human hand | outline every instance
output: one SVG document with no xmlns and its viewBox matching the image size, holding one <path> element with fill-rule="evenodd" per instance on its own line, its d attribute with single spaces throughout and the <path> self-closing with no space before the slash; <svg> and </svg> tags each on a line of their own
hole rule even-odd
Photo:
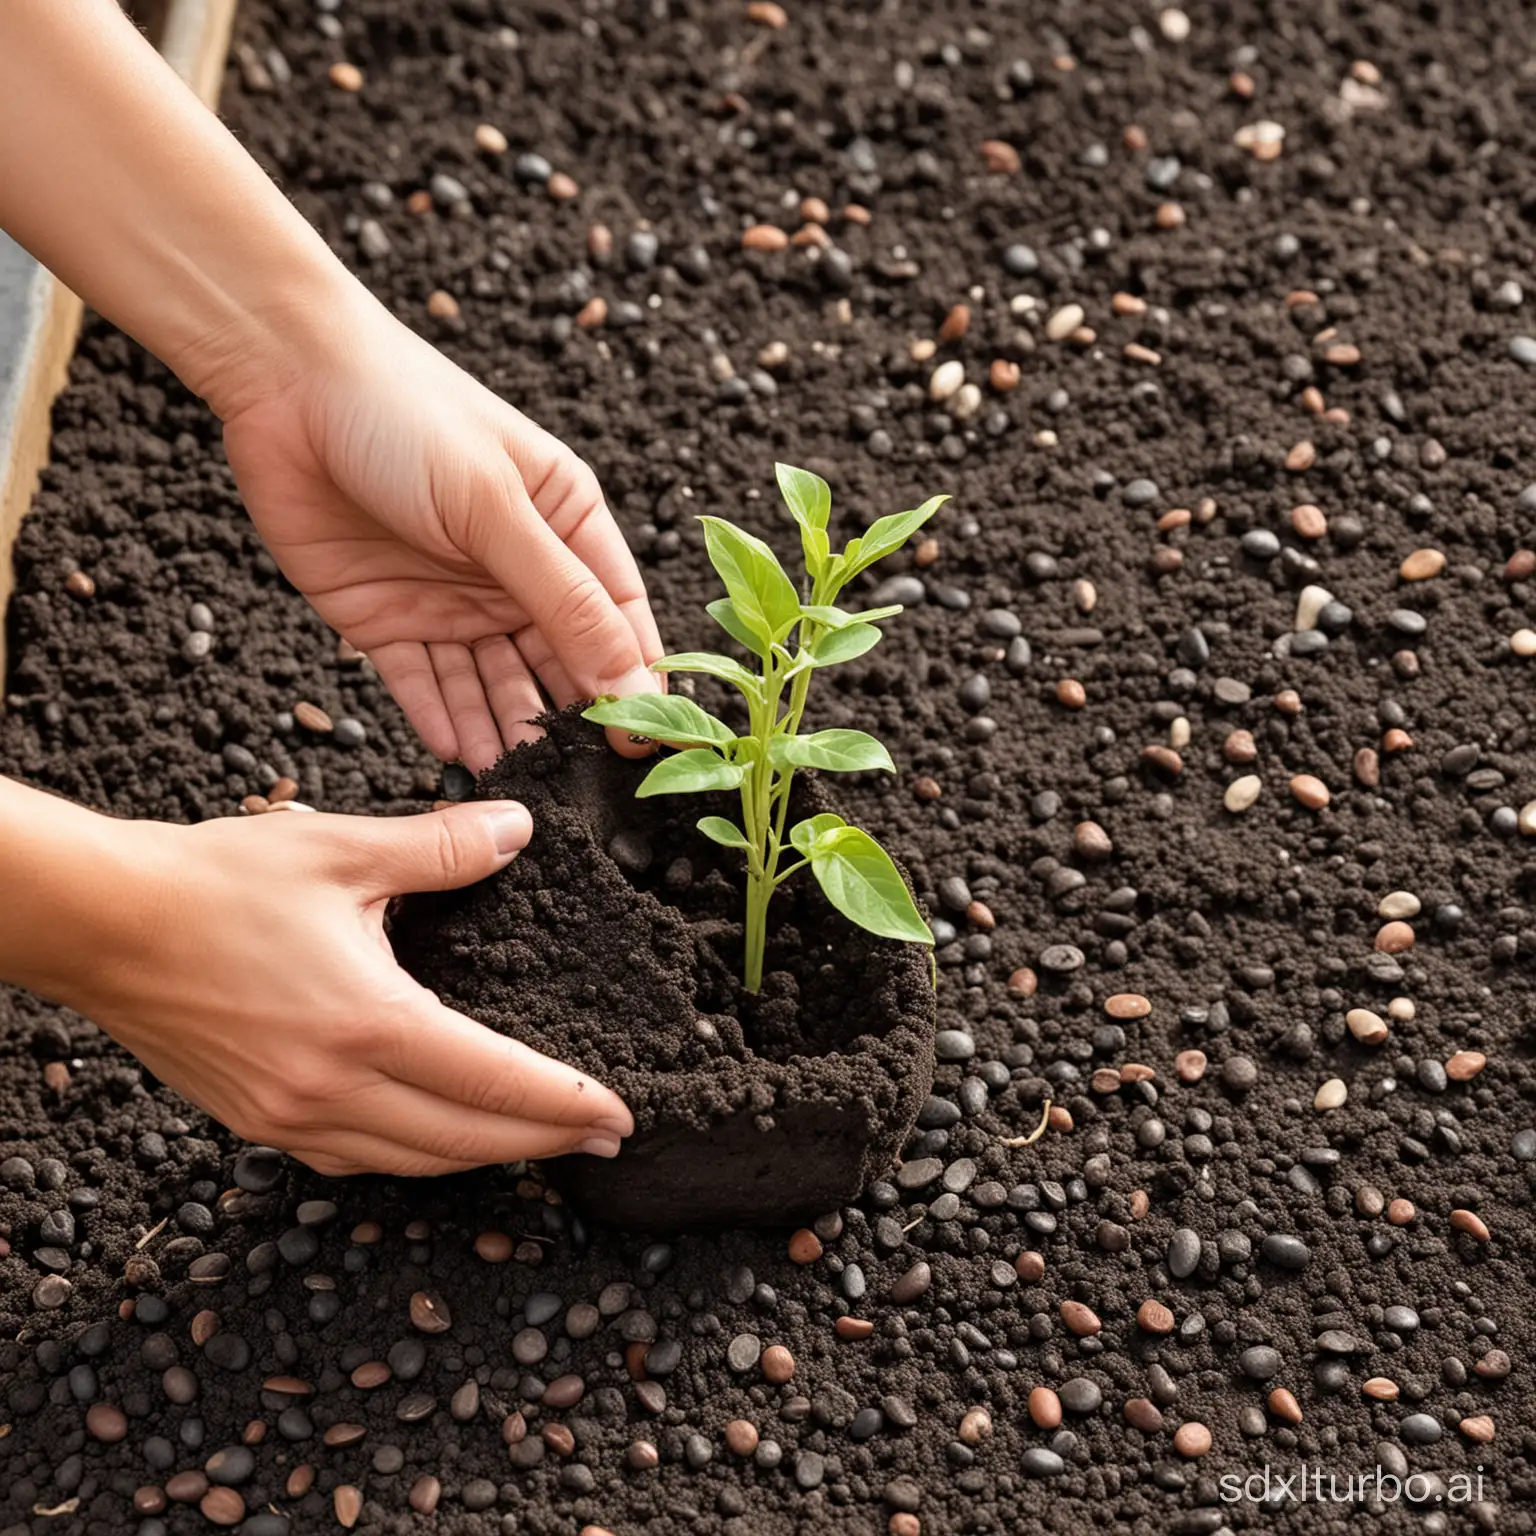
<svg viewBox="0 0 1536 1536">
<path fill-rule="evenodd" d="M 87 965 L 73 935 L 67 983 L 35 982 L 96 1022 L 159 1077 L 245 1139 L 282 1147 L 321 1173 L 437 1174 L 578 1150 L 611 1157 L 634 1124 L 620 1098 L 590 1078 L 449 1010 L 397 966 L 383 929 L 384 907 L 398 893 L 463 886 L 503 868 L 528 841 L 531 819 L 520 804 L 490 801 L 400 819 L 285 813 L 184 827 L 92 817 L 96 878 L 126 867 L 133 885 L 103 933 L 92 933 Z"/>
<path fill-rule="evenodd" d="M 364 295 L 339 322 L 314 328 L 302 369 L 245 369 L 236 384 L 203 386 L 225 420 L 226 451 L 251 517 L 284 572 L 332 627 L 368 656 L 432 752 L 481 772 L 509 748 L 538 734 L 528 722 L 545 710 L 540 685 L 557 707 L 605 693 L 623 695 L 661 688 L 647 666 L 663 652 L 639 573 L 590 469 L 570 449 L 501 400 Z M 650 749 L 615 731 L 609 738 L 621 752 L 640 756 Z"/>
</svg>

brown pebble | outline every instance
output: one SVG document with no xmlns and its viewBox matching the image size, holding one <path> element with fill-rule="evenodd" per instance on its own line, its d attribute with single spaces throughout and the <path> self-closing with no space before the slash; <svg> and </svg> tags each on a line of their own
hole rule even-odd
<svg viewBox="0 0 1536 1536">
<path fill-rule="evenodd" d="M 766 1380 L 775 1385 L 781 1385 L 793 1378 L 796 1368 L 796 1362 L 793 1355 L 785 1346 L 775 1344 L 767 1347 L 761 1355 L 759 1365 Z"/>
<path fill-rule="evenodd" d="M 1374 946 L 1377 951 L 1390 954 L 1403 953 L 1413 948 L 1416 936 L 1410 924 L 1403 921 L 1392 921 L 1383 925 L 1375 937 Z"/>
<path fill-rule="evenodd" d="M 509 1261 L 514 1249 L 513 1239 L 505 1233 L 493 1230 L 478 1234 L 474 1244 L 474 1250 L 478 1257 L 489 1263 L 500 1264 Z"/>
<path fill-rule="evenodd" d="M 197 1503 L 209 1489 L 209 1480 L 203 1471 L 194 1469 L 181 1472 L 168 1479 L 164 1486 L 167 1498 L 173 1502 L 188 1504 Z"/>
<path fill-rule="evenodd" d="M 822 1243 L 813 1230 L 802 1228 L 792 1235 L 788 1244 L 788 1255 L 792 1262 L 803 1265 L 812 1263 L 821 1258 L 824 1250 Z"/>
<path fill-rule="evenodd" d="M 200 1348 L 220 1330 L 220 1320 L 218 1314 L 210 1309 L 203 1309 L 194 1315 L 188 1332 L 195 1346 Z"/>
<path fill-rule="evenodd" d="M 1445 569 L 1446 557 L 1441 551 L 1427 548 L 1415 551 L 1404 560 L 1399 569 L 1399 575 L 1404 581 L 1413 582 L 1429 579 L 1439 575 Z"/>
<path fill-rule="evenodd" d="M 727 1446 L 735 1454 L 743 1457 L 752 1455 L 759 1442 L 759 1431 L 753 1423 L 744 1419 L 735 1419 L 726 1424 L 724 1434 Z"/>
<path fill-rule="evenodd" d="M 1110 996 L 1105 1003 L 1105 1012 L 1109 1017 L 1119 1020 L 1132 1020 L 1147 1017 L 1151 1012 L 1152 1005 L 1148 999 L 1137 993 L 1122 993 Z"/>
<path fill-rule="evenodd" d="M 1445 1064 L 1446 1074 L 1452 1081 L 1461 1082 L 1470 1081 L 1483 1071 L 1487 1062 L 1486 1054 L 1475 1050 L 1462 1050 L 1453 1054 Z"/>
<path fill-rule="evenodd" d="M 837 1318 L 834 1328 L 839 1337 L 851 1341 L 866 1339 L 874 1333 L 874 1324 L 870 1320 L 847 1316 Z"/>
<path fill-rule="evenodd" d="M 557 1455 L 563 1458 L 568 1457 L 575 1451 L 575 1438 L 568 1426 L 558 1423 L 551 1423 L 544 1426 L 541 1432 L 541 1438 L 546 1446 Z"/>
<path fill-rule="evenodd" d="M 243 1498 L 234 1487 L 218 1486 L 209 1489 L 200 1501 L 199 1508 L 205 1519 L 215 1525 L 227 1527 L 237 1525 L 245 1519 L 247 1511 Z"/>
<path fill-rule="evenodd" d="M 888 1299 L 898 1305 L 906 1305 L 928 1292 L 932 1282 L 932 1268 L 926 1261 L 918 1260 L 891 1285 L 888 1294 Z"/>
<path fill-rule="evenodd" d="M 1086 691 L 1082 683 L 1075 679 L 1064 679 L 1058 682 L 1055 690 L 1057 701 L 1065 707 L 1076 710 L 1084 707 L 1087 701 Z"/>
<path fill-rule="evenodd" d="M 72 596 L 82 599 L 87 599 L 95 595 L 96 585 L 92 577 L 84 571 L 76 569 L 69 574 L 65 581 L 65 589 Z"/>
<path fill-rule="evenodd" d="M 921 1523 L 917 1515 L 908 1511 L 895 1511 L 891 1515 L 887 1525 L 888 1536 L 921 1536 Z"/>
<path fill-rule="evenodd" d="M 354 94 L 361 91 L 364 85 L 364 76 L 362 70 L 354 64 L 347 62 L 338 62 L 331 65 L 328 73 L 331 85 L 344 92 Z"/>
<path fill-rule="evenodd" d="M 1164 231 L 1180 228 L 1186 223 L 1187 217 L 1185 210 L 1179 203 L 1168 201 L 1159 204 L 1154 215 L 1156 226 Z"/>
<path fill-rule="evenodd" d="M 526 1438 L 528 1427 L 525 1415 L 520 1411 L 515 1411 L 504 1418 L 501 1425 L 501 1437 L 505 1445 L 510 1446 L 519 1443 Z"/>
<path fill-rule="evenodd" d="M 1392 728 L 1387 731 L 1383 738 L 1383 751 L 1393 754 L 1411 749 L 1413 745 L 1413 739 L 1407 732 L 1399 728 Z"/>
<path fill-rule="evenodd" d="M 1181 1455 L 1191 1459 L 1202 1457 L 1210 1451 L 1212 1444 L 1212 1436 L 1208 1427 L 1197 1421 L 1190 1421 L 1181 1425 L 1174 1434 L 1173 1443 L 1175 1450 Z"/>
<path fill-rule="evenodd" d="M 1022 372 L 1018 363 L 1008 359 L 999 358 L 994 360 L 989 367 L 988 380 L 991 387 L 998 393 L 1008 393 L 1017 388 L 1021 380 Z"/>
<path fill-rule="evenodd" d="M 914 551 L 913 559 L 915 564 L 921 568 L 925 568 L 935 563 L 940 558 L 940 546 L 938 540 L 930 537 L 920 540 Z"/>
<path fill-rule="evenodd" d="M 1368 1218 L 1373 1218 L 1381 1215 L 1385 1208 L 1385 1196 L 1374 1186 L 1366 1184 L 1357 1189 L 1354 1202 L 1357 1213 Z"/>
<path fill-rule="evenodd" d="M 1310 441 L 1302 440 L 1294 445 L 1288 452 L 1284 461 L 1285 469 L 1294 472 L 1302 472 L 1312 468 L 1316 459 L 1316 448 Z"/>
<path fill-rule="evenodd" d="M 751 0 L 747 7 L 747 16 L 749 20 L 774 30 L 780 30 L 788 25 L 788 15 L 784 8 L 774 0 Z"/>
<path fill-rule="evenodd" d="M 1291 716 L 1299 715 L 1303 709 L 1303 702 L 1298 692 L 1293 689 L 1284 689 L 1277 692 L 1273 698 L 1273 704 L 1280 713 Z"/>
<path fill-rule="evenodd" d="M 575 199 L 579 194 L 580 189 L 578 183 L 567 173 L 558 170 L 549 177 L 546 187 L 549 196 L 556 201 L 569 201 Z"/>
<path fill-rule="evenodd" d="M 608 305 L 606 299 L 599 295 L 594 295 L 584 304 L 575 317 L 575 324 L 579 329 L 586 330 L 597 329 L 605 323 L 608 315 Z"/>
<path fill-rule="evenodd" d="M 1133 1220 L 1141 1220 L 1147 1215 L 1150 1208 L 1150 1196 L 1146 1190 L 1137 1188 L 1131 1192 L 1129 1198 L 1129 1214 Z"/>
<path fill-rule="evenodd" d="M 1292 778 L 1289 785 L 1292 796 L 1306 809 L 1317 810 L 1329 805 L 1331 797 L 1329 791 L 1322 781 L 1314 776 L 1303 774 Z"/>
<path fill-rule="evenodd" d="M 443 321 L 453 321 L 460 317 L 461 309 L 457 299 L 445 290 L 437 289 L 429 294 L 426 304 L 427 313 L 432 318 Z M 322 727 L 315 726 L 310 728 L 328 730 L 330 726 Z"/>
<path fill-rule="evenodd" d="M 506 153 L 508 146 L 508 141 L 504 133 L 493 124 L 481 123 L 475 127 L 473 137 L 476 147 L 484 153 L 496 156 Z"/>
<path fill-rule="evenodd" d="M 96 1440 L 105 1444 L 116 1444 L 127 1436 L 128 1422 L 122 1409 L 113 1403 L 97 1402 L 88 1407 L 85 1417 L 86 1430 Z"/>
<path fill-rule="evenodd" d="M 914 782 L 913 789 L 916 796 L 920 801 L 931 802 L 936 801 L 942 797 L 942 786 L 935 780 L 928 776 L 920 776 Z"/>
<path fill-rule="evenodd" d="M 1383 1377 L 1371 1377 L 1362 1384 L 1362 1393 L 1373 1400 L 1387 1402 L 1396 1401 L 1400 1394 L 1399 1385 L 1390 1379 Z"/>
<path fill-rule="evenodd" d="M 1113 841 L 1103 827 L 1092 821 L 1082 821 L 1074 827 L 1072 837 L 1073 850 L 1081 857 L 1091 862 L 1096 862 L 1109 858 L 1114 850 Z"/>
<path fill-rule="evenodd" d="M 1353 773 L 1358 783 L 1367 788 L 1376 788 L 1380 782 L 1380 766 L 1378 754 L 1374 749 L 1363 747 L 1355 752 L 1353 762 Z"/>
<path fill-rule="evenodd" d="M 437 1509 L 442 1490 L 440 1481 L 435 1475 L 423 1474 L 414 1481 L 408 1495 L 408 1502 L 412 1510 L 421 1515 L 432 1515 Z"/>
<path fill-rule="evenodd" d="M 1449 1220 L 1452 1228 L 1470 1236 L 1479 1243 L 1486 1243 L 1490 1241 L 1491 1235 L 1487 1225 L 1476 1213 L 1464 1208 L 1452 1209 Z"/>
<path fill-rule="evenodd" d="M 1050 1430 L 1058 1427 L 1062 1423 L 1063 1411 L 1059 1395 L 1052 1389 L 1045 1386 L 1037 1386 L 1031 1390 L 1027 1402 L 1029 1416 L 1038 1428 Z"/>
<path fill-rule="evenodd" d="M 438 1334 L 446 1332 L 452 1325 L 451 1313 L 442 1298 L 432 1293 L 419 1291 L 410 1296 L 409 1315 L 412 1325 L 423 1333 Z"/>
<path fill-rule="evenodd" d="M 1327 521 L 1320 508 L 1312 504 L 1302 504 L 1292 508 L 1290 515 L 1291 526 L 1299 537 L 1310 540 L 1321 539 L 1327 532 Z"/>
<path fill-rule="evenodd" d="M 1021 967 L 1010 974 L 1007 984 L 1008 991 L 1015 996 L 1026 997 L 1033 996 L 1038 988 L 1038 976 L 1031 967 Z"/>
<path fill-rule="evenodd" d="M 744 249 L 762 252 L 776 252 L 788 249 L 789 237 L 784 231 L 776 226 L 765 224 L 758 224 L 746 229 L 741 238 L 741 244 Z"/>
<path fill-rule="evenodd" d="M 1235 765 L 1245 765 L 1253 763 L 1257 757 L 1257 747 L 1253 735 L 1245 729 L 1235 729 L 1228 734 L 1223 743 L 1223 754 L 1227 761 Z"/>
<path fill-rule="evenodd" d="M 1521 549 L 1512 554 L 1505 566 L 1504 575 L 1506 580 L 1511 582 L 1526 581 L 1536 574 L 1536 550 L 1528 549 Z"/>
<path fill-rule="evenodd" d="M 333 732 L 334 726 L 331 717 L 322 709 L 310 702 L 304 701 L 295 705 L 292 712 L 295 721 L 309 731 L 322 734 Z"/>
<path fill-rule="evenodd" d="M 1184 562 L 1184 555 L 1181 549 L 1169 547 L 1161 547 L 1154 550 L 1150 558 L 1150 567 L 1156 575 L 1171 575 L 1181 569 Z"/>
<path fill-rule="evenodd" d="M 1026 1250 L 1019 1254 L 1015 1261 L 1015 1270 L 1019 1277 L 1027 1283 L 1038 1282 L 1044 1275 L 1046 1266 L 1042 1255 L 1032 1250 Z"/>
<path fill-rule="evenodd" d="M 941 342 L 951 342 L 964 337 L 970 327 L 971 313 L 966 304 L 958 303 L 951 307 L 940 327 L 938 335 Z"/>
<path fill-rule="evenodd" d="M 1141 754 L 1143 761 L 1163 777 L 1170 779 L 1179 777 L 1183 771 L 1183 760 L 1179 753 L 1170 747 L 1155 744 L 1144 747 Z"/>
<path fill-rule="evenodd" d="M 1174 1315 L 1168 1307 L 1162 1303 L 1150 1298 L 1142 1303 L 1137 1313 L 1137 1323 L 1146 1332 L 1157 1335 L 1165 1335 L 1171 1333 L 1175 1325 Z"/>
<path fill-rule="evenodd" d="M 1163 1429 L 1163 1417 L 1156 1405 L 1146 1398 L 1131 1398 L 1124 1403 L 1123 1415 L 1127 1423 L 1132 1427 L 1146 1433 L 1154 1433 Z"/>
<path fill-rule="evenodd" d="M 993 1426 L 991 1416 L 985 1408 L 973 1407 L 963 1415 L 957 1429 L 957 1438 L 968 1447 L 978 1445 L 991 1436 Z"/>
<path fill-rule="evenodd" d="M 63 1061 L 52 1061 L 45 1064 L 42 1074 L 44 1085 L 54 1093 L 63 1095 L 70 1086 L 72 1079 L 68 1066 Z"/>
<path fill-rule="evenodd" d="M 307 1495 L 313 1486 L 317 1471 L 311 1464 L 301 1463 L 290 1472 L 285 1482 L 285 1495 L 290 1498 L 301 1498 Z"/>
<path fill-rule="evenodd" d="M 1193 1048 L 1179 1052 L 1175 1058 L 1175 1072 L 1181 1082 L 1192 1084 L 1199 1082 L 1203 1077 L 1207 1069 L 1208 1062 L 1205 1052 Z"/>
<path fill-rule="evenodd" d="M 136 1489 L 132 1497 L 132 1506 L 135 1512 L 142 1515 L 151 1516 L 164 1512 L 168 1503 L 163 1489 L 154 1485 L 143 1485 Z"/>
<path fill-rule="evenodd" d="M 1397 1226 L 1406 1226 L 1415 1219 L 1416 1210 L 1412 1202 L 1401 1196 L 1390 1201 L 1385 1209 L 1388 1222 Z"/>
<path fill-rule="evenodd" d="M 1469 1415 L 1460 1420 L 1459 1429 L 1466 1438 L 1477 1444 L 1485 1444 L 1491 1442 L 1495 1435 L 1495 1423 L 1490 1415 Z"/>
<path fill-rule="evenodd" d="M 1004 140 L 990 139 L 981 142 L 981 152 L 986 169 L 991 174 L 1013 175 L 1021 171 L 1021 160 L 1018 152 L 1013 145 Z"/>
<path fill-rule="evenodd" d="M 343 1484 L 336 1487 L 333 1496 L 333 1507 L 337 1521 L 345 1528 L 350 1529 L 356 1524 L 361 1514 L 363 1505 L 363 1496 L 358 1488 L 349 1484 Z"/>
<path fill-rule="evenodd" d="M 1062 1303 L 1059 1310 L 1061 1319 L 1070 1332 L 1079 1337 L 1088 1337 L 1095 1336 L 1102 1330 L 1102 1325 L 1097 1315 L 1082 1302 L 1070 1300 Z"/>
<path fill-rule="evenodd" d="M 1267 1399 L 1269 1409 L 1276 1417 L 1289 1424 L 1296 1425 L 1301 1423 L 1303 1419 L 1302 1411 L 1296 1398 L 1288 1389 L 1282 1387 L 1273 1389 Z"/>
</svg>

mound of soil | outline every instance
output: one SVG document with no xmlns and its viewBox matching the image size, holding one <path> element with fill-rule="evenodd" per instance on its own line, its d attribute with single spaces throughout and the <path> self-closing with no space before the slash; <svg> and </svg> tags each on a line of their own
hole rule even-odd
<svg viewBox="0 0 1536 1536">
<path fill-rule="evenodd" d="M 535 831 L 529 847 L 504 872 L 467 890 L 409 898 L 401 904 L 390 933 L 401 963 L 453 1007 L 605 1082 L 631 1106 L 637 1128 L 615 1161 L 579 1156 L 562 1160 L 554 1176 L 584 1211 L 601 1219 L 655 1229 L 721 1224 L 776 1224 L 808 1218 L 855 1198 L 896 1159 L 932 1081 L 934 1006 L 927 951 L 872 938 L 835 912 L 809 877 L 781 886 L 772 906 L 763 988 L 755 998 L 740 987 L 742 877 L 738 859 L 698 834 L 698 815 L 732 810 L 728 796 L 633 798 L 650 764 L 626 761 L 606 748 L 601 732 L 571 713 L 549 718 L 546 738 L 513 752 L 482 778 L 475 797 L 520 799 L 532 811 Z M 821 781 L 798 774 L 791 809 L 793 819 L 836 808 Z"/>
</svg>

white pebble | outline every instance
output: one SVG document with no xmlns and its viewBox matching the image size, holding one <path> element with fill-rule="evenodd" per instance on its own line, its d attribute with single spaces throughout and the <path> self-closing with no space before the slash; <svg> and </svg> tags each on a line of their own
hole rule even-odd
<svg viewBox="0 0 1536 1536">
<path fill-rule="evenodd" d="M 1377 910 L 1378 916 L 1390 920 L 1400 920 L 1409 919 L 1419 914 L 1422 909 L 1421 900 L 1412 893 L 1404 891 L 1394 891 L 1382 898 Z"/>
<path fill-rule="evenodd" d="M 1389 1004 L 1388 1013 L 1391 1019 L 1398 1022 L 1411 1022 L 1416 1016 L 1416 1006 L 1412 999 L 1400 996 L 1392 999 Z"/>
<path fill-rule="evenodd" d="M 1191 33 L 1191 22 L 1189 16 L 1181 9 L 1174 7 L 1168 7 L 1161 12 L 1158 19 L 1159 28 L 1165 40 L 1177 44 L 1185 42 Z"/>
<path fill-rule="evenodd" d="M 1284 126 L 1272 120 L 1259 120 L 1259 121 L 1241 126 L 1234 135 L 1233 141 L 1236 147 L 1251 150 L 1261 145 L 1282 143 L 1287 135 Z"/>
<path fill-rule="evenodd" d="M 957 359 L 951 359 L 939 365 L 934 371 L 930 379 L 929 389 L 930 397 L 936 401 L 947 400 L 955 395 L 965 381 L 965 365 Z"/>
<path fill-rule="evenodd" d="M 1234 813 L 1240 813 L 1250 809 L 1259 797 L 1262 790 L 1262 779 L 1256 775 L 1245 775 L 1236 779 L 1229 784 L 1224 794 L 1224 804 L 1227 810 Z"/>
<path fill-rule="evenodd" d="M 1361 1043 L 1367 1045 L 1379 1045 L 1387 1039 L 1389 1032 L 1386 1022 L 1375 1012 L 1364 1008 L 1357 1008 L 1347 1011 L 1346 1023 L 1352 1035 Z"/>
<path fill-rule="evenodd" d="M 1317 618 L 1323 607 L 1333 600 L 1333 595 L 1326 589 L 1318 585 L 1308 585 L 1303 588 L 1298 598 L 1294 630 L 1301 632 L 1310 631 L 1316 628 Z"/>
<path fill-rule="evenodd" d="M 1187 717 L 1179 716 L 1170 723 L 1169 733 L 1169 745 L 1176 750 L 1181 750 L 1187 746 L 1191 738 L 1192 731 L 1190 722 Z"/>
<path fill-rule="evenodd" d="M 1523 628 L 1513 633 L 1510 638 L 1510 647 L 1514 654 L 1523 658 L 1536 656 L 1536 631 L 1528 628 Z"/>
<path fill-rule="evenodd" d="M 1037 432 L 1034 439 L 1037 446 L 1044 448 L 1051 448 L 1057 446 L 1059 439 L 1056 431 L 1046 428 Z"/>
<path fill-rule="evenodd" d="M 1314 1099 L 1314 1108 L 1320 1111 L 1326 1111 L 1342 1107 L 1347 1100 L 1348 1094 L 1347 1086 L 1342 1079 L 1334 1078 L 1322 1083 Z"/>
<path fill-rule="evenodd" d="M 1517 824 L 1519 832 L 1524 836 L 1536 837 L 1536 799 L 1525 805 L 1519 812 Z"/>
<path fill-rule="evenodd" d="M 1071 303 L 1061 307 L 1050 316 L 1046 326 L 1046 334 L 1050 340 L 1059 342 L 1064 340 L 1084 324 L 1085 310 L 1080 304 Z"/>
<path fill-rule="evenodd" d="M 937 352 L 937 343 L 931 338 L 920 338 L 912 342 L 910 352 L 913 361 L 921 363 L 931 360 Z"/>
<path fill-rule="evenodd" d="M 980 387 L 974 383 L 966 382 L 957 392 L 951 404 L 951 412 L 956 419 L 965 420 L 975 416 L 981 408 L 983 399 Z"/>
</svg>

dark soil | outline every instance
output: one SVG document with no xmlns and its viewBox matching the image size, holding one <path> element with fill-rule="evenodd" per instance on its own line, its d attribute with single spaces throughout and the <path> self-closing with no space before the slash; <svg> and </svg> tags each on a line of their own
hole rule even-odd
<svg viewBox="0 0 1536 1536">
<path fill-rule="evenodd" d="M 701 606 L 716 590 L 690 515 L 717 510 L 790 547 L 769 491 L 775 456 L 826 472 L 843 530 L 949 489 L 930 564 L 891 562 L 925 597 L 822 690 L 816 725 L 861 725 L 892 745 L 898 779 L 849 789 L 849 811 L 900 856 L 941 929 L 940 1067 L 897 1181 L 820 1220 L 822 1258 L 792 1264 L 782 1235 L 746 1230 L 661 1243 L 589 1227 L 527 1170 L 425 1184 L 330 1182 L 249 1156 L 81 1021 L 13 993 L 0 1001 L 0 1493 L 0 1532 L 196 1531 L 195 1504 L 136 1523 L 131 1496 L 249 1440 L 248 1533 L 330 1529 L 337 1486 L 360 1488 L 364 1531 L 426 1530 L 407 1498 L 438 1477 L 444 1532 L 879 1532 L 910 1508 L 926 1532 L 1014 1533 L 1112 1523 L 1143 1532 L 1267 1528 L 1280 1510 L 1222 1501 L 1222 1480 L 1258 1471 L 1482 1473 L 1481 1501 L 1437 1504 L 1412 1529 L 1532 1531 L 1536 1483 L 1536 1076 L 1531 1035 L 1536 847 L 1514 815 L 1536 797 L 1530 666 L 1507 641 L 1536 618 L 1536 414 L 1526 366 L 1536 195 L 1525 7 L 1242 1 L 1196 10 L 1189 40 L 1170 43 L 1141 4 L 792 4 L 784 30 L 753 26 L 733 4 L 351 0 L 337 11 L 249 0 L 225 102 L 233 126 L 323 232 L 397 311 L 592 459 L 642 560 L 669 646 L 712 644 Z M 424 810 L 444 787 L 381 689 L 284 586 L 242 515 L 206 413 L 133 346 L 94 323 L 57 412 L 57 459 L 20 546 L 0 768 L 122 815 L 223 816 L 280 771 L 327 810 Z M 744 223 L 798 224 L 802 196 L 826 199 L 835 254 L 742 252 Z M 303 698 L 367 727 L 356 748 L 296 730 L 286 713 Z M 955 358 L 984 392 L 972 416 L 929 400 L 933 366 Z M 1411 951 L 1378 952 L 1379 905 L 1394 890 L 1418 900 Z M 729 1363 L 741 1334 L 793 1351 L 792 1381 Z M 1323 647 L 1294 633 L 1305 585 L 1333 593 Z M 1344 1015 L 1398 999 L 1384 1046 L 1358 1045 Z M 1260 119 L 1286 127 L 1283 154 L 1261 163 L 1232 137 Z M 1287 1528 L 1322 1533 L 1362 1511 L 1308 1498 Z M 576 179 L 572 201 L 511 170 L 528 151 Z M 408 1299 L 429 1288 L 452 1310 L 447 1333 L 414 1331 Z M 1030 1392 L 1073 1383 L 1062 1429 L 1031 1422 Z M 122 1407 L 127 1437 L 102 1445 L 84 1427 L 91 1399 Z M 1072 301 L 1097 339 L 1051 342 L 1044 319 Z M 970 325 L 920 364 L 911 352 L 961 302 Z M 192 604 L 213 609 L 212 655 L 185 660 Z M 1446 554 L 1443 574 L 1407 584 L 1399 564 L 1421 547 Z M 1222 809 L 1225 786 L 1251 771 L 1264 791 L 1243 815 Z M 738 1418 L 774 1447 L 742 1459 L 724 1437 Z M 367 72 L 359 97 L 326 84 L 343 56 Z M 1012 143 L 1020 171 L 988 174 L 983 141 Z M 1208 1425 L 1211 1453 L 1182 1457 L 1173 1430 Z M 1071 1120 L 1023 1148 L 1048 1096 Z M 1332 791 L 1321 812 L 1291 798 L 1299 773 Z M 472 147 L 480 121 L 513 140 L 503 159 Z M 472 1251 L 489 1229 L 513 1239 L 505 1265 Z M 1137 1325 L 1146 1299 L 1171 1309 L 1171 1335 Z M 1180 762 L 1142 757 L 1183 720 Z M 1322 508 L 1320 538 L 1292 532 L 1298 503 Z M 1442 1067 L 1465 1049 L 1488 1057 L 1469 1082 Z M 355 1368 L 389 1358 L 386 1386 L 351 1386 Z M 1061 1316 L 1083 1302 L 1103 1331 L 1079 1337 Z M 985 384 L 995 359 L 1020 365 L 1017 390 Z M 594 222 L 615 235 L 606 265 L 587 255 Z M 455 295 L 458 321 L 428 320 L 436 289 Z M 1299 1425 L 1266 1407 L 1277 1386 L 1296 1396 Z M 1452 1210 L 1476 1211 L 1488 1243 L 1452 1228 Z M 608 301 L 604 327 L 573 325 L 592 296 Z M 1116 1018 L 1106 1000 L 1133 992 L 1150 1011 Z M 972 1406 L 991 1414 L 990 1439 L 959 1427 Z M 94 600 L 66 595 L 74 568 L 95 577 Z M 1189 1049 L 1211 1063 L 1194 1082 L 1173 1065 Z M 262 1387 L 274 1375 L 302 1377 L 312 1397 Z M 966 896 L 991 909 L 995 931 L 965 921 Z M 834 1332 L 845 1313 L 874 1325 L 864 1341 Z M 199 1348 L 191 1327 L 204 1308 L 222 1329 Z M 1349 1102 L 1312 1107 L 1335 1077 Z"/>
<path fill-rule="evenodd" d="M 392 938 L 403 966 L 461 1012 L 598 1077 L 626 1100 L 636 1124 L 618 1160 L 572 1157 L 552 1171 L 580 1211 L 626 1225 L 667 1229 L 718 1224 L 784 1224 L 816 1216 L 858 1196 L 901 1152 L 932 1079 L 934 1003 L 926 950 L 874 940 L 836 914 L 810 880 L 785 885 L 775 899 L 763 988 L 755 998 L 741 989 L 741 863 L 696 833 L 698 815 L 731 809 L 728 796 L 633 799 L 650 764 L 628 762 L 606 748 L 601 732 L 568 714 L 550 719 L 547 738 L 512 754 L 480 781 L 477 797 L 519 799 L 535 817 L 533 842 L 503 873 L 466 891 L 409 898 L 393 921 Z M 795 820 L 833 808 L 820 782 L 797 777 L 791 810 Z"/>
</svg>

